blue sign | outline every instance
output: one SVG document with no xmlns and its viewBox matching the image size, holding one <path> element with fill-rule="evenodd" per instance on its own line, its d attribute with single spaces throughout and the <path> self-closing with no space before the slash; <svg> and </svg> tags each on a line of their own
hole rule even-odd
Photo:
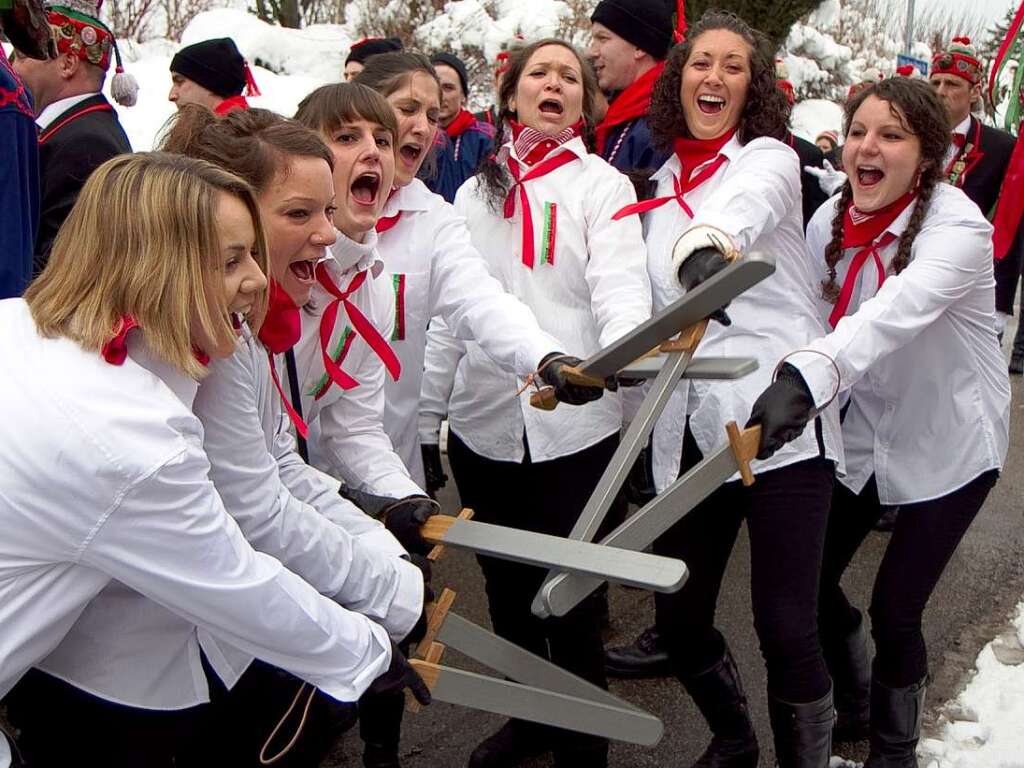
<svg viewBox="0 0 1024 768">
<path fill-rule="evenodd" d="M 918 69 L 924 77 L 928 77 L 928 72 L 929 66 L 928 62 L 923 60 L 901 54 L 897 56 L 897 66 L 911 65 Z"/>
</svg>

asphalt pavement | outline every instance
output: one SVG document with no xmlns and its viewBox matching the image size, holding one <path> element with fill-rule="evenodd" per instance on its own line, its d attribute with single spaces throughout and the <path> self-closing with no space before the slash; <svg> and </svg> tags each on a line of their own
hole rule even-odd
<svg viewBox="0 0 1024 768">
<path fill-rule="evenodd" d="M 1010 454 L 1001 478 L 948 567 L 927 609 L 924 627 L 928 645 L 932 682 L 928 692 L 929 712 L 925 728 L 943 702 L 956 694 L 981 647 L 999 633 L 1008 614 L 1024 594 L 1024 403 L 1020 377 L 1014 377 Z M 673 679 L 611 681 L 611 690 L 617 695 L 661 717 L 665 725 L 665 736 L 653 749 L 613 742 L 609 765 L 629 768 L 689 766 L 700 755 L 710 737 L 706 724 L 678 682 Z M 764 669 L 753 628 L 749 595 L 749 548 L 744 528 L 731 559 L 719 605 L 718 626 L 727 637 L 741 671 L 762 749 L 761 766 L 775 766 L 767 710 Z M 406 714 L 402 747 L 403 768 L 462 768 L 474 746 L 503 723 L 499 716 L 436 702 L 418 714 Z M 450 549 L 434 569 L 434 588 L 449 586 L 458 593 L 454 611 L 489 628 L 482 578 L 473 556 Z M 649 592 L 613 587 L 610 592 L 612 626 L 606 636 L 608 645 L 625 644 L 653 620 L 653 598 Z M 867 606 L 875 573 L 888 541 L 888 534 L 872 533 L 849 569 L 844 584 L 852 600 L 861 607 Z M 360 766 L 361 743 L 353 730 L 325 766 Z M 440 497 L 447 513 L 455 513 L 460 506 L 451 480 Z M 484 673 L 488 670 L 450 651 L 442 662 Z M 835 745 L 834 752 L 863 760 L 867 745 Z M 529 768 L 551 766 L 550 758 L 530 762 Z"/>
</svg>

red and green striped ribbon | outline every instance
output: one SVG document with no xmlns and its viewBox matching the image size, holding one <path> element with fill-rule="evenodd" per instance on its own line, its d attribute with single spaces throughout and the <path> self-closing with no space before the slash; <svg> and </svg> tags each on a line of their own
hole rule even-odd
<svg viewBox="0 0 1024 768">
<path fill-rule="evenodd" d="M 395 294 L 395 319 L 393 332 L 390 339 L 391 341 L 404 340 L 406 332 L 405 323 L 405 306 L 406 274 L 396 273 L 392 275 Z"/>
<path fill-rule="evenodd" d="M 340 365 L 347 355 L 353 342 L 355 336 L 351 328 L 346 326 L 342 336 L 338 339 L 334 350 L 330 355 L 336 364 Z M 313 387 L 307 392 L 307 396 L 311 396 L 318 400 L 325 394 L 329 387 L 331 381 L 329 375 L 325 372 Z"/>
<path fill-rule="evenodd" d="M 557 204 L 553 202 L 546 202 L 544 206 L 544 223 L 542 241 L 542 251 L 540 259 L 540 263 L 547 263 L 554 266 L 554 252 L 556 239 L 557 217 Z"/>
</svg>

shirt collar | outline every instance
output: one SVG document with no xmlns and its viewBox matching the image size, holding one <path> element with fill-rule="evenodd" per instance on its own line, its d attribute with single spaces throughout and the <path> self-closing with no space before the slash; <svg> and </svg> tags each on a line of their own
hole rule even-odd
<svg viewBox="0 0 1024 768">
<path fill-rule="evenodd" d="M 83 101 L 100 94 L 96 93 L 88 93 L 67 97 L 52 103 L 40 112 L 35 121 L 40 130 L 45 130 L 61 115 Z"/>
<path fill-rule="evenodd" d="M 573 152 L 581 159 L 586 159 L 589 153 L 581 136 L 575 136 L 563 144 L 553 147 L 551 151 L 542 160 L 554 153 L 563 149 Z M 522 161 L 516 150 L 514 143 L 510 141 L 501 147 L 497 155 L 497 159 L 499 163 L 504 164 L 509 156 L 513 157 L 518 161 Z"/>
<path fill-rule="evenodd" d="M 128 350 L 131 360 L 161 380 L 182 403 L 191 411 L 199 383 L 184 373 L 176 367 L 152 354 L 145 341 L 145 334 L 136 330 L 129 333 L 127 337 Z"/>
<path fill-rule="evenodd" d="M 349 271 L 359 272 L 369 270 L 374 278 L 380 273 L 382 265 L 377 252 L 378 235 L 373 229 L 366 235 L 363 243 L 355 242 L 339 231 L 335 242 L 329 249 L 329 256 L 328 261 L 332 270 L 339 274 L 344 274 Z"/>
<path fill-rule="evenodd" d="M 958 133 L 966 136 L 969 131 L 971 122 L 971 118 L 970 114 L 953 129 L 952 133 Z"/>
<path fill-rule="evenodd" d="M 920 197 L 916 197 L 900 214 L 885 231 L 889 232 L 897 237 L 902 236 L 908 226 L 910 218 L 918 203 Z"/>
<path fill-rule="evenodd" d="M 423 183 L 420 179 L 414 178 L 410 183 L 402 187 L 395 189 L 386 202 L 381 217 L 389 217 L 405 211 L 429 211 L 433 193 Z"/>
</svg>

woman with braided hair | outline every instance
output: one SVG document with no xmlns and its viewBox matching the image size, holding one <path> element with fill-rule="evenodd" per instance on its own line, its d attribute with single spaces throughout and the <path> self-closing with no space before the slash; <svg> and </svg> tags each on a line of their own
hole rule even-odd
<svg viewBox="0 0 1024 768">
<path fill-rule="evenodd" d="M 995 334 L 991 226 L 962 191 L 942 182 L 943 159 L 949 140 L 942 105 L 927 83 L 894 77 L 868 87 L 847 103 L 844 162 L 850 178 L 839 195 L 820 208 L 808 227 L 807 240 L 815 280 L 821 283 L 822 313 L 834 330 L 786 359 L 807 390 L 798 398 L 777 381 L 760 398 L 754 410 L 764 417 L 763 449 L 769 452 L 801 432 L 809 410 L 840 391 L 847 405 L 842 428 L 847 470 L 835 487 L 826 538 L 819 615 L 822 638 L 834 683 L 839 729 L 846 739 L 871 732 L 867 768 L 914 767 L 924 701 L 927 659 L 921 628 L 922 613 L 941 574 L 996 481 L 1007 452 L 1010 392 L 1006 369 Z M 870 670 L 861 613 L 849 603 L 839 583 L 844 570 L 887 504 L 902 507 L 875 582 L 869 611 L 876 651 Z"/>
</svg>

